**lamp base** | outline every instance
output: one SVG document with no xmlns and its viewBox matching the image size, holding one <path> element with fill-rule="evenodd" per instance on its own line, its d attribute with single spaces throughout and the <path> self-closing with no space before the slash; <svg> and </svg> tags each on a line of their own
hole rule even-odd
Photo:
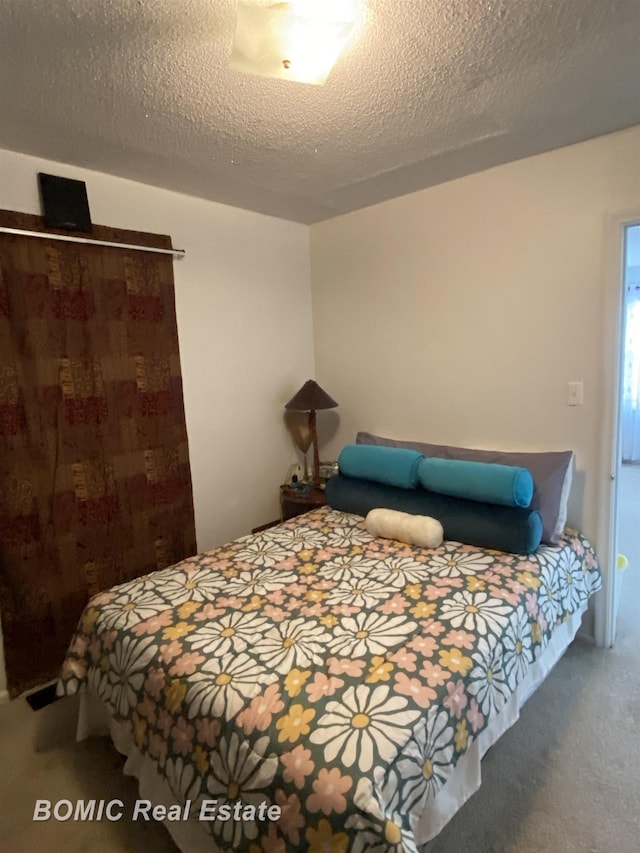
<svg viewBox="0 0 640 853">
<path fill-rule="evenodd" d="M 316 423 L 316 411 L 312 409 L 309 413 L 309 426 L 312 438 L 313 454 L 313 469 L 311 477 L 311 480 L 316 488 L 319 488 L 320 484 L 320 477 L 319 470 L 320 466 L 319 461 L 319 456 L 317 430 Z"/>
</svg>

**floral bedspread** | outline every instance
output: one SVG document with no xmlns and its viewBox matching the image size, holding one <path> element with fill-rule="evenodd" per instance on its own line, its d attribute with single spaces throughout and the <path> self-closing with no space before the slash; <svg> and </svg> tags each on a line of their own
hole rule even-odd
<svg viewBox="0 0 640 853">
<path fill-rule="evenodd" d="M 589 543 L 579 535 L 566 535 L 560 547 L 542 547 L 530 558 L 448 542 L 430 551 L 368 535 L 362 518 L 325 507 L 264 532 L 247 537 L 95 596 L 86 607 L 63 666 L 57 692 L 70 695 L 85 689 L 102 700 L 114 717 L 130 726 L 138 750 L 152 758 L 179 802 L 192 801 L 191 816 L 198 814 L 198 802 L 277 804 L 282 809 L 279 822 L 218 820 L 207 823 L 213 851 L 359 851 L 407 853 L 419 847 L 414 832 L 419 815 L 442 786 L 461 755 L 500 709 L 547 643 L 554 627 L 579 608 L 601 583 L 596 557 Z"/>
</svg>

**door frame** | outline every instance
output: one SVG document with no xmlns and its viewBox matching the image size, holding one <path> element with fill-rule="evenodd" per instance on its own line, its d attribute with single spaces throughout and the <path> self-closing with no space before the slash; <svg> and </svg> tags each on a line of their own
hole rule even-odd
<svg viewBox="0 0 640 853">
<path fill-rule="evenodd" d="M 595 641 L 597 646 L 608 648 L 615 643 L 615 575 L 617 560 L 617 515 L 618 481 L 621 462 L 621 445 L 620 441 L 625 319 L 624 315 L 625 299 L 624 276 L 626 250 L 625 231 L 627 227 L 640 224 L 640 206 L 630 210 L 608 216 L 606 221 L 603 315 L 605 325 L 603 339 L 603 405 L 601 421 L 601 444 L 598 528 L 598 548 L 603 571 L 603 593 L 596 597 L 595 610 Z"/>
</svg>

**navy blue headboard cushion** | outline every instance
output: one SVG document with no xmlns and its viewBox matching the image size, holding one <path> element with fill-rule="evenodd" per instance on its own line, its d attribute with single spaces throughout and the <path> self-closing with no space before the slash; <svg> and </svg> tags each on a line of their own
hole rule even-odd
<svg viewBox="0 0 640 853">
<path fill-rule="evenodd" d="M 524 508 L 495 505 L 453 497 L 421 489 L 407 489 L 339 474 L 329 479 L 326 486 L 326 501 L 333 508 L 365 517 L 372 508 L 386 508 L 435 518 L 442 524 L 445 539 L 517 554 L 531 554 L 539 547 L 542 534 L 542 521 L 539 511 Z"/>
</svg>

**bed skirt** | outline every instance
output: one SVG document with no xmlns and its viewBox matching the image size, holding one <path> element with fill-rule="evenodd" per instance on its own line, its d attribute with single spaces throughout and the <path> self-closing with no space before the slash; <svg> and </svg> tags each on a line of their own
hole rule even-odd
<svg viewBox="0 0 640 853">
<path fill-rule="evenodd" d="M 481 733 L 459 760 L 448 782 L 435 796 L 415 827 L 416 842 L 428 853 L 428 842 L 434 839 L 465 802 L 477 791 L 481 783 L 481 759 L 502 734 L 518 720 L 520 709 L 562 656 L 580 628 L 585 607 L 555 629 L 545 650 L 531 666 L 527 674 L 496 717 Z M 82 692 L 78 709 L 77 740 L 82 740 L 90 736 L 110 734 L 116 749 L 127 758 L 123 773 L 137 778 L 141 798 L 169 807 L 177 803 L 168 785 L 158 773 L 153 760 L 141 754 L 135 745 L 130 731 L 125 724 L 114 721 L 105 707 L 97 698 Z M 165 825 L 177 846 L 185 853 L 213 853 L 217 849 L 214 839 L 206 830 L 206 825 L 195 820 L 182 821 L 165 821 Z"/>
</svg>

